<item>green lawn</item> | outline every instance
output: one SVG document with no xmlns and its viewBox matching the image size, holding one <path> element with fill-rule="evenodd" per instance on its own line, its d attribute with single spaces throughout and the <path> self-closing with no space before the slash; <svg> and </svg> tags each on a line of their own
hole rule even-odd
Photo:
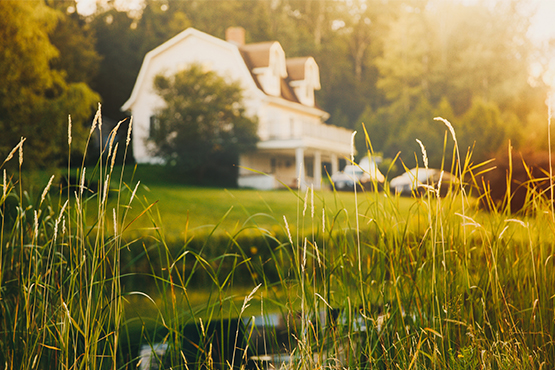
<svg viewBox="0 0 555 370">
<path fill-rule="evenodd" d="M 140 183 L 126 219 L 127 230 L 134 236 L 153 233 L 155 227 L 160 229 L 165 236 L 171 240 L 182 240 L 186 231 L 197 233 L 209 233 L 217 226 L 216 233 L 232 233 L 246 226 L 256 226 L 275 231 L 284 227 L 284 216 L 286 217 L 292 234 L 301 229 L 305 231 L 312 230 L 315 222 L 322 223 L 322 208 L 326 210 L 327 221 L 345 222 L 353 228 L 356 224 L 355 202 L 358 206 L 359 220 L 361 224 L 382 213 L 400 212 L 404 215 L 408 214 L 410 208 L 414 203 L 414 199 L 403 197 L 387 197 L 384 192 L 357 192 L 356 197 L 353 192 L 333 192 L 328 185 L 324 185 L 322 190 L 316 190 L 312 199 L 312 194 L 295 190 L 285 190 L 263 191 L 250 189 L 195 187 L 182 184 L 183 180 L 162 166 L 142 165 L 124 167 L 122 200 L 121 204 L 127 204 L 131 193 L 139 180 Z M 63 169 L 31 171 L 24 173 L 24 181 L 28 185 L 32 198 L 38 198 L 51 175 L 56 174 L 51 191 L 54 203 L 64 202 L 56 200 L 60 190 L 59 183 L 67 171 Z M 92 221 L 96 216 L 98 199 L 93 196 L 89 201 L 88 211 Z M 117 188 L 120 179 L 121 167 L 115 166 L 111 182 L 111 189 Z M 98 168 L 86 168 L 86 175 L 93 183 L 98 181 Z M 117 205 L 117 192 L 113 191 L 110 195 L 107 211 L 111 213 L 111 208 Z M 76 182 L 80 175 L 75 171 L 72 182 Z M 312 218 L 312 203 L 314 208 L 314 218 Z"/>
<path fill-rule="evenodd" d="M 256 226 L 268 229 L 273 229 L 284 225 L 284 216 L 286 217 L 292 233 L 297 229 L 311 230 L 313 221 L 321 223 L 322 209 L 326 209 L 326 215 L 328 219 L 333 217 L 356 224 L 355 213 L 355 203 L 358 203 L 359 222 L 365 222 L 368 216 L 369 210 L 376 210 L 396 204 L 397 209 L 407 210 L 414 201 L 408 198 L 389 199 L 382 193 L 359 193 L 355 196 L 352 192 L 334 192 L 327 188 L 322 190 L 315 191 L 312 202 L 312 194 L 293 190 L 264 191 L 245 189 L 227 189 L 192 187 L 169 184 L 149 184 L 141 181 L 136 200 L 133 201 L 129 219 L 133 219 L 152 204 L 152 217 L 145 214 L 135 221 L 132 228 L 136 230 L 153 228 L 153 218 L 157 226 L 161 226 L 166 237 L 183 237 L 186 229 L 191 231 L 210 232 L 218 223 L 217 232 L 234 232 L 245 226 Z M 312 208 L 314 208 L 314 220 L 312 216 Z M 305 197 L 307 206 L 305 210 Z"/>
<path fill-rule="evenodd" d="M 198 232 L 209 232 L 218 224 L 217 232 L 233 232 L 244 226 L 257 226 L 270 229 L 284 226 L 284 216 L 286 217 L 292 232 L 298 229 L 312 230 L 312 222 L 321 222 L 322 209 L 326 209 L 326 217 L 350 222 L 353 227 L 356 223 L 355 214 L 355 203 L 358 203 L 359 222 L 364 222 L 371 214 L 387 208 L 391 211 L 406 213 L 414 202 L 412 198 L 398 197 L 388 198 L 384 193 L 360 192 L 356 194 L 356 202 L 354 192 L 333 192 L 328 185 L 324 185 L 322 190 L 315 190 L 313 200 L 311 195 L 297 190 L 285 190 L 263 191 L 250 189 L 195 187 L 182 184 L 183 180 L 162 166 L 142 165 L 124 167 L 122 204 L 126 204 L 138 180 L 140 184 L 130 208 L 127 222 L 134 220 L 128 229 L 140 233 L 151 233 L 154 223 L 169 238 L 181 238 L 186 230 Z M 67 170 L 60 169 L 24 172 L 24 180 L 33 199 L 38 199 L 51 175 L 56 175 L 51 191 L 55 203 L 60 190 L 61 178 L 66 176 Z M 111 182 L 111 189 L 117 188 L 121 172 L 121 167 L 115 166 Z M 86 168 L 86 174 L 89 181 L 98 182 L 98 168 Z M 94 197 L 89 200 L 89 216 L 96 217 L 98 199 Z M 109 207 L 115 207 L 117 200 L 117 194 L 114 190 L 110 195 Z M 72 182 L 76 182 L 80 175 L 75 171 Z M 310 218 L 314 204 L 314 221 Z M 144 210 L 152 205 L 147 213 L 142 214 Z M 308 205 L 305 210 L 305 198 Z"/>
</svg>

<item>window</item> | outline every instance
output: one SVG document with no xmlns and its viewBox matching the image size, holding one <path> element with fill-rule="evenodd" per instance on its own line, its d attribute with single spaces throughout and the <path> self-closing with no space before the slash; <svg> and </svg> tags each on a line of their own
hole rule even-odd
<svg viewBox="0 0 555 370">
<path fill-rule="evenodd" d="M 267 85 L 266 86 L 266 92 L 271 95 L 278 96 L 280 95 L 280 79 L 279 75 L 276 75 L 274 71 L 269 70 L 269 71 L 266 76 Z"/>
<path fill-rule="evenodd" d="M 157 117 L 153 115 L 154 116 L 150 116 L 149 131 L 149 137 L 153 139 L 160 130 L 160 121 Z"/>
<path fill-rule="evenodd" d="M 306 175 L 309 177 L 313 177 L 314 175 L 314 166 L 313 162 L 309 161 L 305 161 Z"/>
<path fill-rule="evenodd" d="M 264 88 L 267 94 L 275 96 L 281 96 L 281 79 L 286 77 L 287 73 L 285 63 L 285 55 L 280 45 L 276 41 L 271 47 L 269 51 L 269 63 L 268 68 L 266 72 Z"/>
</svg>

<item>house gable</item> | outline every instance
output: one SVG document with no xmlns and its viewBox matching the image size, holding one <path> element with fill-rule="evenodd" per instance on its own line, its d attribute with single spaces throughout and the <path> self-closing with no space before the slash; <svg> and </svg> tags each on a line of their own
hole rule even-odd
<svg viewBox="0 0 555 370">
<path fill-rule="evenodd" d="M 237 46 L 202 32 L 189 28 L 146 54 L 130 98 L 125 102 L 121 109 L 132 112 L 135 124 L 133 132 L 134 146 L 134 155 L 137 162 L 149 162 L 159 163 L 161 159 L 153 158 L 155 147 L 150 134 L 151 118 L 156 114 L 157 110 L 164 107 L 165 102 L 154 90 L 153 82 L 156 75 L 163 74 L 169 76 L 187 68 L 192 64 L 198 64 L 207 70 L 211 70 L 222 76 L 230 82 L 239 82 L 243 90 L 244 101 L 247 114 L 251 116 L 258 115 L 260 101 L 266 96 L 259 88 L 253 79 L 250 71 L 246 65 Z"/>
<path fill-rule="evenodd" d="M 152 50 L 146 54 L 138 76 L 130 97 L 121 107 L 122 111 L 134 110 L 131 108 L 138 103 L 141 94 L 152 93 L 152 82 L 155 75 L 162 73 L 167 75 L 176 73 L 187 68 L 194 63 L 201 65 L 208 70 L 212 70 L 232 81 L 240 81 L 244 90 L 253 95 L 259 88 L 253 79 L 237 46 L 193 28 L 189 28 Z"/>
<path fill-rule="evenodd" d="M 291 86 L 294 90 L 296 96 L 302 104 L 309 106 L 315 106 L 314 90 L 319 90 L 321 87 L 320 82 L 318 65 L 312 57 L 302 57 L 296 58 L 287 59 L 287 69 Z"/>
<path fill-rule="evenodd" d="M 191 63 L 197 63 L 226 77 L 231 81 L 241 81 L 247 101 L 249 96 L 258 100 L 262 99 L 261 93 L 276 102 L 282 100 L 282 104 L 297 103 L 300 110 L 317 109 L 316 114 L 325 120 L 328 115 L 316 107 L 313 91 L 320 88 L 319 71 L 318 66 L 312 57 L 286 59 L 284 50 L 278 41 L 255 43 L 244 45 L 233 41 L 228 42 L 192 28 L 189 28 L 146 54 L 137 79 L 130 97 L 121 107 L 121 111 L 132 111 L 134 105 L 138 105 L 139 96 L 147 94 L 154 101 L 158 101 L 160 97 L 152 96 L 152 78 L 159 73 L 171 74 L 187 68 Z M 224 57 L 215 55 L 223 51 L 228 55 Z M 247 107 L 254 115 L 256 107 Z M 207 50 L 212 50 L 212 54 Z"/>
</svg>

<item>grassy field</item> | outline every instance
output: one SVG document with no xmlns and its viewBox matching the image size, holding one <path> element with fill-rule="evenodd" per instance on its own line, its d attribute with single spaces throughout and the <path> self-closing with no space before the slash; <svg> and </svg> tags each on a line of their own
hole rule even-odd
<svg viewBox="0 0 555 370">
<path fill-rule="evenodd" d="M 389 196 L 382 192 L 377 196 L 372 192 L 359 192 L 356 198 L 353 192 L 334 192 L 328 184 L 323 184 L 322 189 L 309 193 L 293 189 L 262 191 L 249 189 L 197 187 L 183 184 L 183 179 L 176 178 L 171 169 L 153 165 L 128 165 L 126 169 L 115 165 L 107 204 L 108 208 L 118 206 L 119 179 L 122 179 L 121 193 L 124 198 L 129 196 L 138 184 L 135 195 L 136 203 L 129 208 L 128 219 L 134 220 L 132 229 L 141 233 L 149 233 L 155 221 L 157 228 L 163 229 L 164 235 L 172 240 L 183 238 L 186 229 L 191 232 L 202 233 L 211 232 L 216 226 L 219 233 L 231 232 L 245 226 L 255 226 L 268 229 L 282 228 L 286 217 L 292 229 L 296 232 L 299 226 L 309 232 L 312 225 L 304 223 L 303 218 L 308 220 L 305 205 L 311 202 L 320 209 L 326 209 L 329 218 L 339 215 L 342 220 L 348 220 L 351 226 L 356 224 L 355 203 L 363 219 L 370 209 L 396 210 L 407 216 L 410 207 L 414 205 L 414 200 L 407 197 Z M 23 179 L 31 198 L 38 198 L 51 176 L 55 176 L 49 195 L 52 203 L 61 205 L 67 196 L 59 185 L 67 175 L 65 169 L 50 169 L 52 170 L 28 171 L 23 173 Z M 88 214 L 92 222 L 97 215 L 98 197 L 90 192 Z M 97 167 L 85 171 L 87 179 L 97 187 L 102 186 Z M 72 169 L 73 188 L 79 183 L 80 169 Z M 142 212 L 151 206 L 148 216 Z"/>
<path fill-rule="evenodd" d="M 243 189 L 225 189 L 184 186 L 154 180 L 150 186 L 142 181 L 136 193 L 139 202 L 133 206 L 128 216 L 130 220 L 140 216 L 132 225 L 126 238 L 131 239 L 146 235 L 162 234 L 166 245 L 180 246 L 184 244 L 186 239 L 192 236 L 204 238 L 210 233 L 218 235 L 234 235 L 242 230 L 241 234 L 259 234 L 261 229 L 266 230 L 272 235 L 286 236 L 284 216 L 287 220 L 289 231 L 295 238 L 309 236 L 322 222 L 322 209 L 326 212 L 326 217 L 345 229 L 354 229 L 357 221 L 355 210 L 359 211 L 359 222 L 364 224 L 370 221 L 369 215 L 378 212 L 386 214 L 396 209 L 404 219 L 409 216 L 410 210 L 415 204 L 415 199 L 408 197 L 396 197 L 385 193 L 361 192 L 356 195 L 352 192 L 335 192 L 328 188 L 317 191 L 282 190 L 266 191 Z M 190 288 L 189 299 L 193 306 L 203 308 L 209 299 L 206 291 Z M 137 309 L 135 305 L 138 301 L 145 303 L 145 298 L 135 297 L 132 304 L 135 315 L 155 317 L 155 307 L 149 304 L 139 305 L 143 309 Z M 236 286 L 229 292 L 240 304 L 248 287 Z M 153 204 L 151 215 L 141 214 L 143 210 Z M 223 255 L 227 242 L 217 241 Z M 266 310 L 275 311 L 279 308 L 275 305 L 267 304 Z M 254 244 L 259 248 L 264 243 L 255 239 Z M 235 307 L 230 314 L 235 317 L 239 311 Z M 163 303 L 162 298 L 156 295 L 155 299 Z M 313 206 L 317 215 L 311 215 Z M 111 207 L 113 200 L 108 203 Z"/>
<path fill-rule="evenodd" d="M 184 238 L 185 229 L 205 233 L 217 227 L 218 232 L 233 232 L 245 226 L 254 226 L 271 230 L 277 227 L 283 228 L 285 215 L 294 233 L 300 226 L 302 234 L 309 232 L 313 225 L 303 222 L 303 218 L 309 222 L 311 210 L 305 210 L 305 198 L 313 196 L 315 205 L 319 210 L 326 209 L 329 218 L 337 215 L 355 225 L 355 195 L 351 192 L 333 192 L 328 188 L 309 194 L 295 190 L 262 191 L 243 189 L 227 189 L 188 187 L 171 184 L 149 184 L 141 181 L 137 195 L 142 205 L 134 207 L 130 213 L 131 217 L 138 216 L 144 208 L 155 203 L 152 211 L 156 220 L 168 238 Z M 396 207 L 406 215 L 413 201 L 408 198 L 389 199 L 382 193 L 379 197 L 374 194 L 359 194 L 357 201 L 361 214 L 366 214 L 368 209 L 374 207 Z M 144 229 L 152 226 L 152 222 L 146 216 L 137 220 L 134 228 Z M 321 219 L 321 213 L 316 216 Z"/>
<path fill-rule="evenodd" d="M 341 368 L 376 369 L 549 369 L 555 367 L 555 215 L 549 198 L 531 193 L 522 214 L 510 214 L 505 206 L 488 213 L 478 209 L 465 188 L 457 187 L 443 199 L 432 189 L 417 198 L 401 198 L 382 192 L 355 193 L 235 190 L 181 187 L 157 168 L 126 168 L 124 176 L 109 163 L 85 171 L 87 176 L 100 178 L 94 195 L 78 185 L 68 194 L 49 186 L 48 175 L 32 175 L 44 179 L 27 184 L 22 172 L 23 147 L 19 146 L 19 167 L 11 172 L 2 168 L 0 251 L 0 362 L 8 369 L 132 369 L 140 367 L 139 346 L 160 343 L 166 346 L 162 369 L 225 369 L 246 367 L 249 356 L 280 352 L 294 359 L 284 366 L 292 369 Z M 253 353 L 249 346 L 254 331 L 233 330 L 224 338 L 223 323 L 278 312 L 286 330 L 287 345 L 273 337 L 273 345 Z M 215 325 L 222 325 L 216 338 L 210 334 Z M 461 164 L 462 177 L 472 169 Z"/>
</svg>

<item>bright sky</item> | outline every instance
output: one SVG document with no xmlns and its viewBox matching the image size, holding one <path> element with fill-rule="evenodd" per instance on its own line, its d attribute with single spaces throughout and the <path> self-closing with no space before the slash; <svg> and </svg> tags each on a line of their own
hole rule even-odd
<svg viewBox="0 0 555 370">
<path fill-rule="evenodd" d="M 530 0 L 531 5 L 539 7 L 534 19 L 531 31 L 531 36 L 536 40 L 544 40 L 550 37 L 555 37 L 555 0 Z M 77 7 L 79 12 L 83 14 L 90 14 L 95 11 L 97 2 L 105 2 L 108 0 L 77 0 Z M 116 6 L 124 8 L 140 8 L 141 0 L 115 0 Z"/>
<path fill-rule="evenodd" d="M 76 0 L 77 4 L 77 9 L 79 13 L 84 14 L 91 14 L 95 12 L 98 3 L 107 3 L 109 0 Z M 116 0 L 114 1 L 116 8 L 120 9 L 140 9 L 141 7 L 142 0 Z"/>
<path fill-rule="evenodd" d="M 531 31 L 531 35 L 534 39 L 539 40 L 545 40 L 551 37 L 555 37 L 555 0 L 535 0 L 531 3 L 536 3 L 538 7 L 538 11 L 533 19 Z"/>
<path fill-rule="evenodd" d="M 530 36 L 533 41 L 540 43 L 544 42 L 550 38 L 555 38 L 555 0 L 529 0 L 531 6 L 538 9 L 532 20 L 532 25 L 530 31 Z M 107 2 L 109 0 L 77 0 L 77 10 L 82 14 L 90 14 L 95 12 L 97 3 Z M 116 7 L 122 9 L 135 9 L 139 10 L 141 7 L 142 0 L 114 0 Z M 552 71 L 548 72 L 544 78 L 548 84 L 555 87 L 555 59 L 553 63 Z M 483 1 L 481 0 L 462 0 L 465 1 Z M 496 0 L 500 2 L 505 0 Z"/>
</svg>

